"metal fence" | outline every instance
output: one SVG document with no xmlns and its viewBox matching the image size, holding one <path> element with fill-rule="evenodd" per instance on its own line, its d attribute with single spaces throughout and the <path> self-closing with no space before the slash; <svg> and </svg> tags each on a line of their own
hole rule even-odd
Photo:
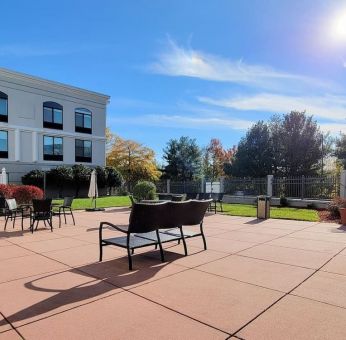
<svg viewBox="0 0 346 340">
<path fill-rule="evenodd" d="M 232 195 L 254 196 L 261 195 L 265 195 L 267 192 L 267 182 L 266 178 L 226 178 L 223 183 L 224 193 Z"/>
<path fill-rule="evenodd" d="M 201 191 L 201 181 L 170 181 L 168 185 L 166 181 L 160 181 L 156 183 L 157 192 L 163 193 L 167 193 L 167 189 L 169 185 L 170 191 L 170 193 L 176 194 L 187 193 L 200 193 Z"/>
<path fill-rule="evenodd" d="M 339 194 L 340 186 L 340 176 L 332 176 L 308 177 L 302 176 L 300 177 L 292 177 L 282 178 L 274 177 L 273 182 L 273 197 L 279 197 L 284 196 L 289 198 L 326 199 L 331 199 Z"/>
</svg>

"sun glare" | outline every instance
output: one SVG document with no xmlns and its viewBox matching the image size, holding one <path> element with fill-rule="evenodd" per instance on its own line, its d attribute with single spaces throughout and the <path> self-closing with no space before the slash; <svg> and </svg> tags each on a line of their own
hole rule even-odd
<svg viewBox="0 0 346 340">
<path fill-rule="evenodd" d="M 340 13 L 332 20 L 331 31 L 332 38 L 339 41 L 346 41 L 346 10 L 345 10 Z"/>
</svg>

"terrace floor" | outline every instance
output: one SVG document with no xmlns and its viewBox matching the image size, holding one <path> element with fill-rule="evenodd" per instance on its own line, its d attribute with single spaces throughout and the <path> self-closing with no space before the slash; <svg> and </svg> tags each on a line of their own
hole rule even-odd
<svg viewBox="0 0 346 340">
<path fill-rule="evenodd" d="M 201 238 L 188 240 L 189 257 L 183 257 L 183 245 L 166 244 L 166 263 L 160 263 L 158 251 L 147 248 L 137 252 L 134 256 L 134 270 L 129 273 L 126 250 L 109 246 L 104 249 L 104 262 L 98 263 L 98 223 L 103 220 L 123 224 L 128 221 L 129 209 L 119 208 L 96 213 L 86 212 L 75 212 L 77 226 L 68 224 L 59 229 L 56 218 L 54 232 L 40 229 L 32 235 L 28 231 L 21 233 L 19 223 L 14 230 L 10 225 L 7 232 L 0 231 L 0 339 L 156 339 L 346 339 L 346 229 L 334 224 L 279 220 L 268 220 L 259 222 L 255 219 L 220 215 L 210 215 L 205 218 L 205 231 L 207 236 L 208 250 L 203 251 Z M 114 235 L 113 231 L 105 230 L 105 234 Z M 4 222 L 0 219 L 0 227 L 3 231 Z"/>
</svg>

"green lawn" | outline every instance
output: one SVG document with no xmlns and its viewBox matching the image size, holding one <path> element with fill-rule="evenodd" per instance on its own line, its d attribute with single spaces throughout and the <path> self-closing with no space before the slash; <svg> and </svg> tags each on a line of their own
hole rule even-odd
<svg viewBox="0 0 346 340">
<path fill-rule="evenodd" d="M 317 221 L 319 220 L 317 211 L 313 209 L 303 209 L 284 207 L 271 207 L 271 218 L 286 219 L 300 220 L 307 221 Z M 235 216 L 239 216 L 256 217 L 256 206 L 251 205 L 239 204 L 223 204 L 224 212 L 226 214 Z M 131 203 L 128 196 L 108 196 L 106 197 L 101 197 L 97 199 L 97 207 L 103 208 L 112 207 L 130 207 Z M 72 206 L 74 210 L 90 208 L 92 204 L 92 200 L 88 198 L 80 198 L 74 200 Z M 55 200 L 54 203 L 62 203 L 62 200 Z"/>
<path fill-rule="evenodd" d="M 309 221 L 319 221 L 319 219 L 317 211 L 313 209 L 307 209 L 284 207 L 271 207 L 270 217 L 280 219 L 287 219 Z M 223 204 L 224 213 L 229 215 L 238 216 L 256 217 L 257 213 L 256 206 L 251 205 L 239 204 Z"/>
</svg>

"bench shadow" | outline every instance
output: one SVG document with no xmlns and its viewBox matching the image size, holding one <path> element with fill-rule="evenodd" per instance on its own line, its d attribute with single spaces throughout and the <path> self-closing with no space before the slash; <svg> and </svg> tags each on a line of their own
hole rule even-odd
<svg viewBox="0 0 346 340">
<path fill-rule="evenodd" d="M 163 263 L 140 254 L 134 256 L 134 270 L 129 272 L 128 267 L 127 257 L 118 258 L 107 261 L 94 263 L 74 268 L 67 271 L 91 279 L 67 289 L 49 288 L 45 287 L 44 279 L 50 279 L 62 274 L 63 272 L 49 274 L 39 278 L 29 281 L 24 284 L 25 288 L 34 291 L 48 293 L 53 295 L 28 307 L 10 315 L 6 315 L 7 319 L 12 323 L 18 322 L 33 318 L 42 318 L 66 311 L 91 302 L 105 297 L 122 291 L 121 288 L 138 285 L 156 276 L 169 262 Z M 4 320 L 0 320 L 0 327 L 8 323 Z"/>
<path fill-rule="evenodd" d="M 257 219 L 256 217 L 256 219 L 249 221 L 248 221 L 243 224 L 247 224 L 254 225 L 263 223 L 265 220 L 263 219 Z"/>
</svg>

